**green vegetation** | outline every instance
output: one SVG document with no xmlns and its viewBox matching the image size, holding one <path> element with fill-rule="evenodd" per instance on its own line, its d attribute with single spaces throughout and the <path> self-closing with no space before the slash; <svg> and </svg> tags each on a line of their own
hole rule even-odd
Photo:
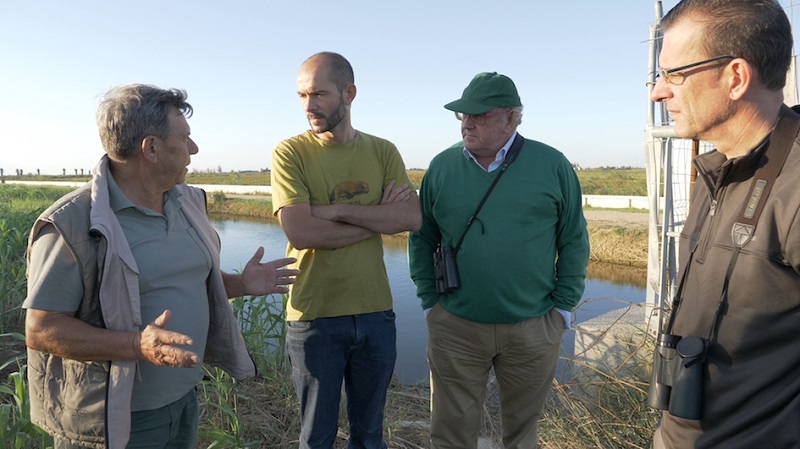
<svg viewBox="0 0 800 449">
<path fill-rule="evenodd" d="M 594 169 L 576 170 L 584 195 L 613 195 L 646 196 L 646 178 L 645 169 L 641 168 L 624 169 L 610 168 L 598 168 Z M 218 173 L 202 173 L 198 172 L 187 174 L 187 182 L 191 184 L 222 185 L 270 185 L 270 176 L 268 172 L 240 172 Z M 32 180 L 87 181 L 89 176 L 43 176 L 28 175 L 19 177 L 6 175 L 6 179 L 21 180 Z M 425 171 L 420 169 L 413 169 L 407 171 L 411 184 L 418 190 Z"/>
<path fill-rule="evenodd" d="M 0 185 L 0 255 L 0 313 L 0 334 L 17 331 L 21 329 L 23 315 L 20 307 L 26 292 L 25 270 L 26 266 L 25 253 L 29 230 L 38 214 L 58 198 L 72 189 L 64 188 L 42 187 L 33 188 L 14 185 Z"/>
<path fill-rule="evenodd" d="M 46 187 L 31 188 L 18 186 L 0 185 L 0 364 L 0 380 L 7 379 L 6 384 L 0 384 L 0 447 L 17 448 L 44 448 L 52 445 L 52 439 L 30 422 L 29 399 L 25 374 L 24 315 L 21 306 L 27 291 L 25 274 L 26 262 L 25 258 L 27 241 L 31 225 L 40 212 L 71 189 Z"/>
<path fill-rule="evenodd" d="M 200 384 L 201 417 L 201 448 L 296 448 L 299 431 L 299 414 L 288 362 L 284 352 L 284 297 L 234 298 L 232 305 L 259 373 L 256 378 L 238 382 L 216 369 L 206 369 L 206 379 Z M 593 345 L 605 354 L 617 353 L 615 366 L 599 366 L 591 360 L 609 361 L 609 357 L 593 358 L 580 353 L 564 361 L 571 376 L 555 381 L 553 392 L 546 405 L 540 425 L 540 438 L 543 449 L 614 448 L 648 448 L 657 415 L 644 407 L 652 341 L 645 332 L 638 330 L 610 344 L 604 335 L 617 333 L 604 328 L 596 333 L 603 345 Z M 21 304 L 26 294 L 25 271 L 25 249 L 29 230 L 36 215 L 70 189 L 0 185 L 0 327 L 1 361 L 7 361 L 0 366 L 0 447 L 27 449 L 52 447 L 52 439 L 30 422 Z M 420 449 L 428 446 L 429 390 L 425 382 L 413 386 L 393 384 L 388 395 L 386 433 L 390 448 Z M 271 215 L 271 205 L 266 200 L 238 200 L 215 194 L 210 196 L 210 209 L 227 213 L 231 210 L 250 210 L 253 214 Z M 496 442 L 501 439 L 498 410 L 490 401 L 485 407 L 482 436 Z M 600 229 L 620 244 L 640 237 L 641 230 L 630 230 L 608 225 Z M 336 448 L 344 448 L 348 429 L 342 412 Z M 581 335 L 590 336 L 590 332 L 578 331 Z M 231 209 L 227 203 L 239 205 Z"/>
<path fill-rule="evenodd" d="M 637 196 L 646 196 L 646 171 L 642 168 L 623 169 L 619 168 L 598 168 L 594 169 L 575 170 L 584 195 L 614 195 Z M 408 175 L 412 184 L 418 189 L 425 170 L 408 170 Z"/>
<path fill-rule="evenodd" d="M 647 196 L 646 183 L 646 174 L 645 169 L 587 169 L 585 170 L 576 170 L 583 194 L 590 195 L 612 195 L 643 196 Z"/>
<path fill-rule="evenodd" d="M 232 173 L 189 173 L 187 176 L 187 183 L 194 184 L 227 185 L 242 185 L 263 186 L 270 185 L 270 172 L 234 172 Z"/>
</svg>

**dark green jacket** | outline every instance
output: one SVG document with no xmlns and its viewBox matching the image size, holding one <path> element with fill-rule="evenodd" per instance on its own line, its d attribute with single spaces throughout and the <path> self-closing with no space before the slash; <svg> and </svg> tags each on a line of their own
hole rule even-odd
<svg viewBox="0 0 800 449">
<path fill-rule="evenodd" d="M 410 271 L 425 310 L 438 302 L 452 314 L 472 321 L 486 323 L 513 323 L 544 315 L 554 306 L 570 312 L 583 295 L 589 251 L 589 244 L 579 182 L 571 164 L 560 152 L 544 144 L 526 139 L 517 159 L 504 174 L 467 233 L 457 258 L 462 287 L 449 294 L 437 296 L 434 283 L 433 252 L 440 242 L 455 246 L 469 219 L 498 172 L 487 173 L 463 155 L 463 142 L 453 145 L 433 159 L 423 179 L 420 192 L 423 217 L 422 229 L 409 235 Z"/>
</svg>

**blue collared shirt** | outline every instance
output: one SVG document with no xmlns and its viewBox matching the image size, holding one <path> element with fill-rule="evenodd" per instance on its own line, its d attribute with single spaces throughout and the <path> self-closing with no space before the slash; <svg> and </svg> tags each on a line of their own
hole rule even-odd
<svg viewBox="0 0 800 449">
<path fill-rule="evenodd" d="M 483 167 L 476 159 L 474 155 L 464 146 L 463 152 L 466 157 L 471 160 L 483 170 L 487 172 L 491 172 L 495 170 L 500 167 L 503 163 L 506 155 L 512 144 L 518 132 L 514 132 L 510 138 L 498 152 L 497 152 L 495 160 L 489 165 L 488 169 Z"/>
</svg>

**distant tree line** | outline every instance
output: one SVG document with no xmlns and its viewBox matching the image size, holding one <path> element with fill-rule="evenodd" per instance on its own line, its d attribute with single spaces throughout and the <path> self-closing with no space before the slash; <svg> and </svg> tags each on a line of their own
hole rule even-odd
<svg viewBox="0 0 800 449">
<path fill-rule="evenodd" d="M 22 169 L 14 169 L 14 176 L 18 177 L 29 176 L 42 176 L 41 170 L 37 168 L 35 171 L 35 175 L 33 172 L 24 173 L 26 172 Z M 74 176 L 83 176 L 91 174 L 91 169 L 84 170 L 83 168 L 79 169 L 77 167 L 74 171 Z M 5 169 L 0 168 L 0 177 L 5 176 Z M 67 176 L 67 169 L 62 169 L 62 176 Z M 12 176 L 10 172 L 8 176 Z"/>
</svg>

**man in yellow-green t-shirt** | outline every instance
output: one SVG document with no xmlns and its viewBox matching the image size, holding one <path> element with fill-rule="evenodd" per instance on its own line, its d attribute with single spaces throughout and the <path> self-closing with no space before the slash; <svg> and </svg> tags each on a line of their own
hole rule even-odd
<svg viewBox="0 0 800 449">
<path fill-rule="evenodd" d="M 394 313 L 383 257 L 381 235 L 419 229 L 421 222 L 419 200 L 408 180 L 403 162 L 395 146 L 389 141 L 355 130 L 351 125 L 350 108 L 356 93 L 352 68 L 346 59 L 336 53 L 317 53 L 305 61 L 298 74 L 297 89 L 311 129 L 280 143 L 273 152 L 271 181 L 274 211 L 289 240 L 287 254 L 298 259 L 296 265 L 303 273 L 291 289 L 287 310 L 287 345 L 301 409 L 300 448 L 331 448 L 336 435 L 342 381 L 346 388 L 351 447 L 385 448 L 382 429 L 386 393 L 396 358 Z"/>
</svg>

